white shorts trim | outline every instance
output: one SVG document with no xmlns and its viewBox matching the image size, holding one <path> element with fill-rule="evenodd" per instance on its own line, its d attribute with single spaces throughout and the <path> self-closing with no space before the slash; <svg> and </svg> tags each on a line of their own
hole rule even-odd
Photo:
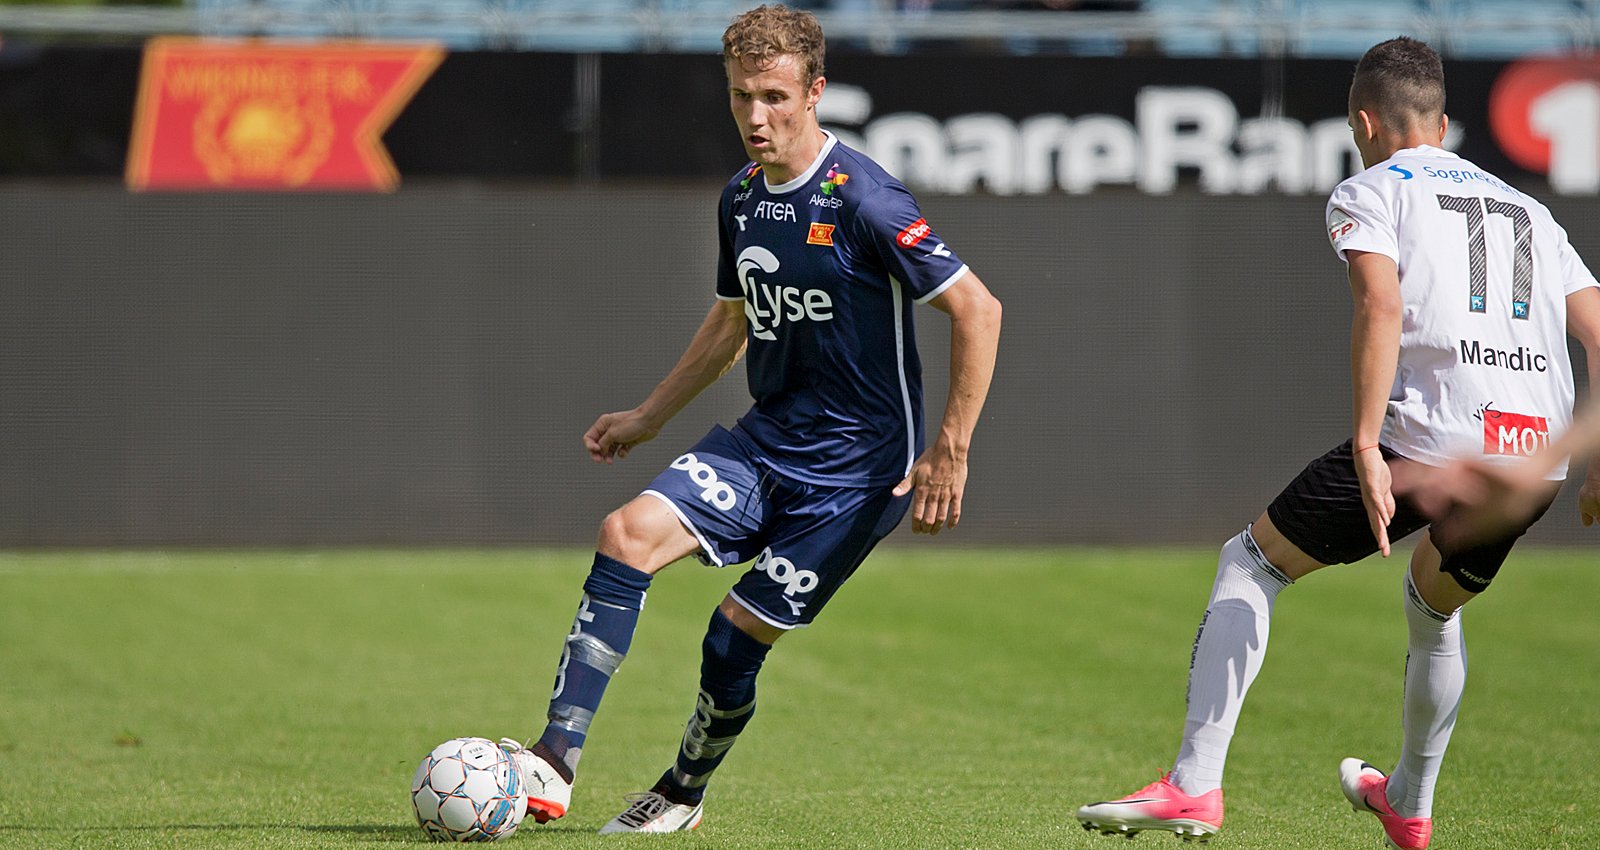
<svg viewBox="0 0 1600 850">
<path fill-rule="evenodd" d="M 777 621 L 742 598 L 734 591 L 730 589 L 726 595 L 748 612 L 764 623 L 775 628 L 785 631 L 793 630 L 797 628 L 802 628 L 807 624 L 789 624 Z"/>
<path fill-rule="evenodd" d="M 707 558 L 717 567 L 721 567 L 725 565 L 705 537 L 688 517 L 667 495 L 652 489 L 646 489 L 640 494 L 651 496 L 663 502 L 677 517 L 682 525 L 696 538 Z"/>
</svg>

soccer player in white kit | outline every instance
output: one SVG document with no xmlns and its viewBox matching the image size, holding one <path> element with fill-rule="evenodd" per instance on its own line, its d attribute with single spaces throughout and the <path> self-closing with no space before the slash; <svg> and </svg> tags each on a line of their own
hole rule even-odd
<svg viewBox="0 0 1600 850">
<path fill-rule="evenodd" d="M 1193 646 L 1183 738 L 1172 772 L 1125 798 L 1081 806 L 1076 815 L 1086 829 L 1126 835 L 1153 828 L 1200 840 L 1218 832 L 1223 821 L 1222 779 L 1225 759 L 1245 695 L 1264 658 L 1274 597 L 1292 582 L 1326 565 L 1358 561 L 1427 525 L 1427 518 L 1407 496 L 1391 492 L 1391 464 L 1441 465 L 1470 454 L 1483 463 L 1519 463 L 1569 426 L 1575 396 L 1565 334 L 1579 338 L 1586 350 L 1592 385 L 1600 369 L 1600 287 L 1543 205 L 1441 147 L 1446 127 L 1442 63 L 1426 43 L 1402 37 L 1376 45 L 1359 61 L 1349 92 L 1349 121 L 1366 170 L 1336 187 L 1326 209 L 1332 247 L 1346 264 L 1355 307 L 1352 332 L 1353 438 L 1310 464 L 1251 526 L 1223 546 L 1213 590 Z M 1463 694 L 1466 662 L 1459 608 L 1488 586 L 1515 542 L 1548 506 L 1566 472 L 1564 462 L 1552 471 L 1532 515 L 1490 539 L 1456 545 L 1424 534 L 1403 577 L 1401 599 L 1409 634 L 1400 757 L 1389 775 L 1358 759 L 1344 759 L 1339 770 L 1342 789 L 1354 808 L 1377 815 L 1391 848 L 1423 850 L 1431 838 L 1433 789 Z M 1580 510 L 1592 517 L 1600 500 L 1600 464 L 1591 463 L 1580 494 Z"/>
</svg>

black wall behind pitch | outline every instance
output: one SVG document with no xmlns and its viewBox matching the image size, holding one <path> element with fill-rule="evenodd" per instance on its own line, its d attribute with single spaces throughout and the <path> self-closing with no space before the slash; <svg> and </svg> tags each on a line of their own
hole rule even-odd
<svg viewBox="0 0 1600 850">
<path fill-rule="evenodd" d="M 731 423 L 749 403 L 738 368 L 622 465 L 595 467 L 578 441 L 597 413 L 635 405 L 675 361 L 712 300 L 714 184 L 683 189 L 652 184 L 591 190 L 412 183 L 393 196 L 132 196 L 115 186 L 3 185 L 0 200 L 0 546 L 589 543 L 599 517 L 629 497 L 714 421 Z M 1219 541 L 1243 527 L 1305 462 L 1348 435 L 1347 300 L 1342 268 L 1326 246 L 1319 198 L 1098 195 L 1087 197 L 924 197 L 927 216 L 1007 305 L 1000 369 L 973 451 L 967 510 L 956 540 L 992 543 Z M 942 411 L 948 332 L 942 313 L 919 311 L 930 424 Z M 1571 487 L 1532 538 L 1547 542 L 1590 541 L 1574 520 Z M 1592 200 L 1554 203 L 1557 219 L 1579 223 L 1594 213 Z M 1573 229 L 1579 250 L 1600 258 L 1593 234 Z"/>
</svg>

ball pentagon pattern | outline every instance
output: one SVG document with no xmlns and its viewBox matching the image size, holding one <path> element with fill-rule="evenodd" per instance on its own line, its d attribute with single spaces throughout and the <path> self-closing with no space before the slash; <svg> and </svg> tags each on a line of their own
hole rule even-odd
<svg viewBox="0 0 1600 850">
<path fill-rule="evenodd" d="M 491 741 L 481 738 L 465 737 L 450 740 L 436 747 L 422 760 L 413 776 L 410 792 L 413 810 L 420 828 L 430 837 L 438 841 L 471 842 L 495 841 L 513 834 L 526 814 L 526 797 L 519 775 L 507 754 Z"/>
</svg>

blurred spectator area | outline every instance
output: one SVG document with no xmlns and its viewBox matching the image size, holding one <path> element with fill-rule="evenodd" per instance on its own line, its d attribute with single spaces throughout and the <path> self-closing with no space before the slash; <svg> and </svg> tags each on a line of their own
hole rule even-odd
<svg viewBox="0 0 1600 850">
<path fill-rule="evenodd" d="M 1600 29 L 1600 0 L 1109 0 L 794 0 L 791 5 L 813 10 L 822 18 L 833 49 L 893 53 L 957 50 L 1021 54 L 1109 55 L 1354 57 L 1379 40 L 1403 33 L 1422 37 L 1454 58 L 1501 59 L 1524 55 L 1594 49 Z M 728 19 L 755 4 L 749 0 L 149 0 L 143 3 L 66 0 L 22 3 L 0 0 L 0 34 L 43 37 L 79 35 L 140 37 L 159 32 L 299 38 L 431 39 L 454 48 L 580 52 L 637 51 L 715 52 Z"/>
</svg>

